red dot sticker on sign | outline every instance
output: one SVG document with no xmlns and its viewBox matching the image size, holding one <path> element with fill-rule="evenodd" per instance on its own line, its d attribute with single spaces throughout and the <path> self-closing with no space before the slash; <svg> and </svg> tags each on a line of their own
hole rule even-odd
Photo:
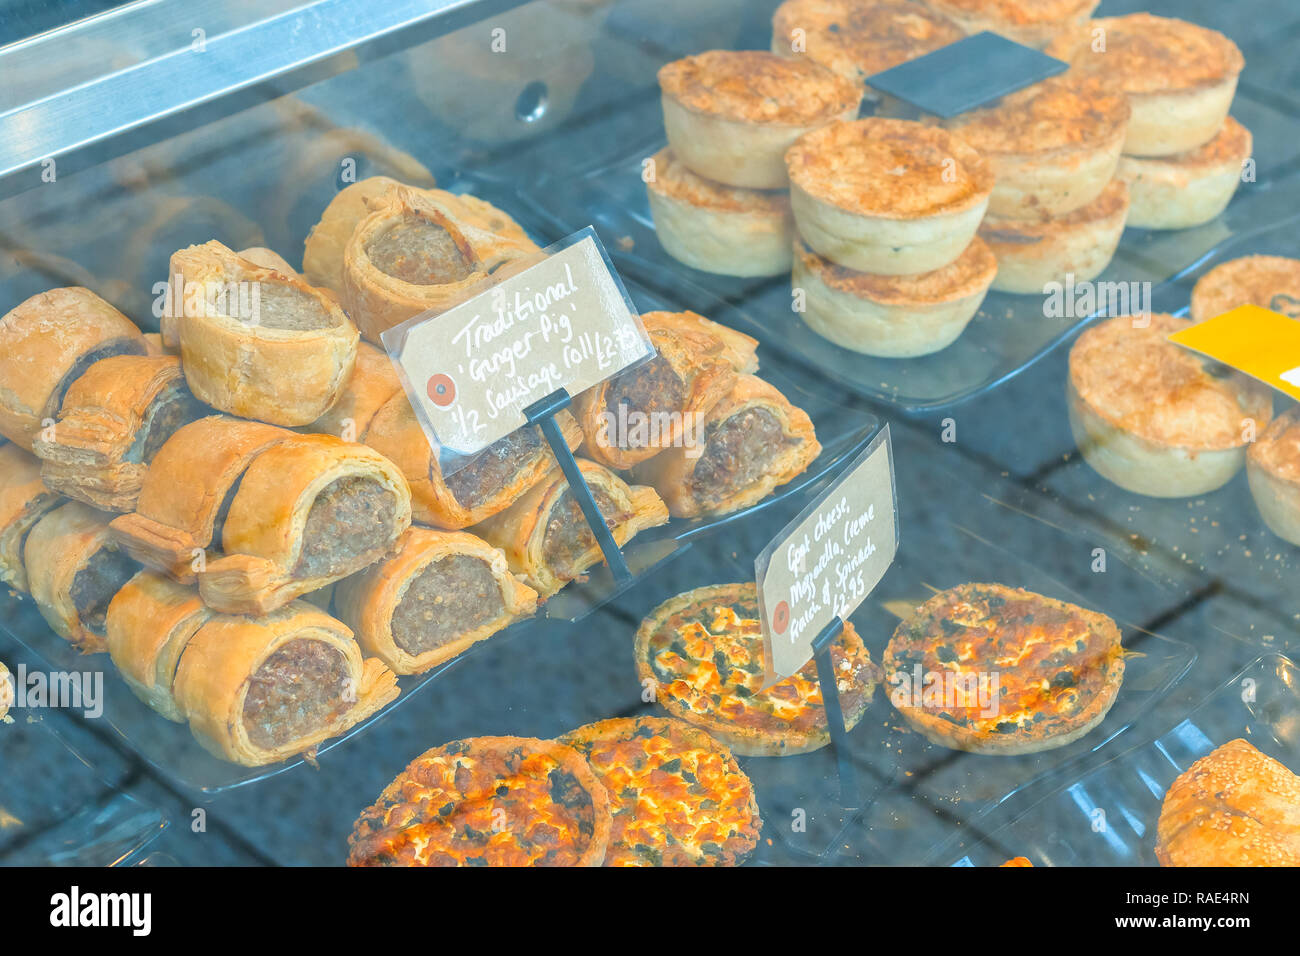
<svg viewBox="0 0 1300 956">
<path fill-rule="evenodd" d="M 772 620 L 772 628 L 775 633 L 780 634 L 784 634 L 790 622 L 790 608 L 787 602 L 781 601 L 774 610 Z"/>
<path fill-rule="evenodd" d="M 447 374 L 436 374 L 429 378 L 426 388 L 427 393 L 431 401 L 439 407 L 445 408 L 451 406 L 455 402 L 456 390 L 454 381 Z"/>
</svg>

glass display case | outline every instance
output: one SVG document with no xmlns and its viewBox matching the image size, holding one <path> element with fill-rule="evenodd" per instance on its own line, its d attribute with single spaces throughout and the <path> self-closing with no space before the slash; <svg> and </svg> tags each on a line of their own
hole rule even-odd
<svg viewBox="0 0 1300 956">
<path fill-rule="evenodd" d="M 1247 304 L 1300 319 L 1300 80 L 1284 39 L 1300 28 L 1300 9 L 1279 2 L 948 0 L 224 0 L 0 3 L 0 706 L 0 863 L 11 865 L 216 866 L 495 862 L 797 865 L 1066 866 L 1300 863 L 1300 738 L 1294 662 L 1300 637 L 1300 379 L 1264 383 L 1166 337 Z M 530 423 L 452 472 L 385 356 L 385 329 L 489 291 L 546 247 L 593 226 L 657 353 L 574 400 L 558 421 L 630 572 L 610 571 L 555 455 Z M 746 591 L 765 546 L 851 469 L 887 426 L 895 473 L 899 553 L 835 645 L 849 733 L 834 747 L 813 663 L 771 688 L 761 682 L 765 623 Z M 1062 74 L 947 121 L 871 88 L 870 76 L 987 29 L 1059 58 Z M 1199 839 L 1197 775 L 1217 772 L 1218 759 L 1241 781 L 1272 780 L 1275 824 L 1211 855 Z M 914 673 L 1000 680 L 992 718 L 971 698 L 900 703 L 898 685 Z M 600 429 L 615 407 L 683 416 L 663 443 Z M 1218 799 L 1249 818 L 1258 787 Z M 1257 340 L 1252 356 L 1291 347 Z"/>
</svg>

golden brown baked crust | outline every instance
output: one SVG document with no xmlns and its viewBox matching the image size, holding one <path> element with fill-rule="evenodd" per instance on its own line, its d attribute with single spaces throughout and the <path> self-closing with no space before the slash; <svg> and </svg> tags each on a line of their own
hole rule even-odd
<svg viewBox="0 0 1300 956">
<path fill-rule="evenodd" d="M 731 213 L 745 213 L 763 216 L 787 216 L 791 213 L 788 192 L 783 190 L 761 190 L 729 186 L 700 177 L 678 160 L 670 147 L 666 147 L 653 157 L 655 176 L 646 183 L 650 190 L 695 206 Z"/>
<path fill-rule="evenodd" d="M 1096 76 L 1129 94 L 1193 91 L 1216 85 L 1236 76 L 1244 67 L 1244 58 L 1235 44 L 1221 33 L 1178 19 L 1138 13 L 1125 16 L 1094 19 L 1087 27 L 1088 31 L 1104 30 L 1106 50 L 1094 52 L 1087 43 L 1072 59 L 1072 72 Z M 1054 55 L 1069 49 L 1075 38 L 1064 38 L 1046 52 Z"/>
<path fill-rule="evenodd" d="M 0 434 L 29 451 L 45 422 L 55 420 L 64 396 L 74 381 L 97 359 L 119 354 L 145 355 L 147 347 L 141 332 L 127 317 L 87 288 L 70 287 L 50 290 L 27 299 L 0 318 L 0 430 Z"/>
<path fill-rule="evenodd" d="M 508 508 L 476 526 L 475 532 L 505 553 L 510 569 L 546 600 L 595 565 L 604 562 L 603 554 L 562 474 L 557 471 L 534 486 Z M 614 472 L 594 462 L 578 458 L 578 464 L 616 543 L 621 547 L 642 531 L 667 523 L 670 513 L 654 489 L 628 484 Z"/>
<path fill-rule="evenodd" d="M 726 746 L 685 721 L 652 717 L 613 718 L 584 726 L 558 739 L 582 753 L 610 796 L 612 827 L 604 866 L 725 866 L 741 864 L 757 844 L 762 825 L 753 786 Z"/>
<path fill-rule="evenodd" d="M 793 50 L 795 31 L 801 30 L 807 56 L 855 82 L 962 39 L 964 34 L 953 22 L 919 3 L 903 0 L 863 3 L 858 0 L 785 0 L 773 15 L 773 52 L 787 56 L 799 56 Z"/>
<path fill-rule="evenodd" d="M 1174 781 L 1165 795 L 1157 827 L 1156 856 L 1162 866 L 1300 866 L 1300 777 L 1241 738 L 1223 745 L 1197 761 Z"/>
<path fill-rule="evenodd" d="M 1117 179 L 1111 181 L 1097 199 L 1064 215 L 1029 219 L 988 216 L 980 226 L 979 236 L 995 248 L 1003 245 L 1026 246 L 1051 238 L 1055 234 L 1069 231 L 1075 227 L 1086 226 L 1118 215 L 1122 217 L 1129 204 L 1129 189 L 1123 181 Z"/>
<path fill-rule="evenodd" d="M 655 359 L 624 371 L 575 397 L 573 405 L 575 416 L 582 428 L 584 454 L 601 464 L 620 470 L 628 469 L 682 442 L 693 416 L 702 415 L 728 393 L 736 380 L 736 369 L 726 356 L 727 344 L 702 324 L 690 325 L 692 321 L 709 322 L 694 313 L 651 312 L 640 317 L 657 353 Z M 645 435 L 631 433 L 636 424 L 629 424 L 627 435 L 621 433 L 620 416 L 624 422 L 645 419 Z"/>
<path fill-rule="evenodd" d="M 43 461 L 43 478 L 50 489 L 105 511 L 128 512 L 134 509 L 146 471 L 161 445 L 180 427 L 210 412 L 188 390 L 178 357 L 121 355 L 99 360 L 71 385 L 64 399 L 56 428 L 44 430 L 34 443 L 36 453 Z"/>
<path fill-rule="evenodd" d="M 348 866 L 601 866 L 610 837 L 611 819 L 608 793 L 579 752 L 559 742 L 517 737 L 481 737 L 455 741 L 418 756 L 359 817 L 349 838 Z"/>
<path fill-rule="evenodd" d="M 157 453 L 144 479 L 134 513 L 112 519 L 113 538 L 139 562 L 184 584 L 196 581 L 196 565 L 206 560 L 208 550 L 221 551 L 220 527 L 233 490 L 254 458 L 272 445 L 294 436 L 292 432 L 270 425 L 219 415 L 197 420 L 179 429 Z"/>
<path fill-rule="evenodd" d="M 758 339 L 689 310 L 680 312 L 657 311 L 643 314 L 641 319 L 648 329 L 671 331 L 691 342 L 694 347 L 711 356 L 715 355 L 729 364 L 739 373 L 753 374 L 759 372 L 759 360 L 757 355 Z"/>
<path fill-rule="evenodd" d="M 1233 117 L 1227 116 L 1219 134 L 1203 145 L 1188 151 L 1167 156 L 1141 158 L 1144 163 L 1158 163 L 1176 165 L 1185 169 L 1191 174 L 1221 166 L 1225 163 L 1240 163 L 1250 156 L 1253 140 L 1251 132 Z"/>
<path fill-rule="evenodd" d="M 174 252 L 169 272 L 172 282 L 182 284 L 183 295 L 168 295 L 169 310 L 180 306 L 182 315 L 174 316 L 186 379 L 195 395 L 215 409 L 246 418 L 287 426 L 307 425 L 333 406 L 354 365 L 359 333 L 334 299 L 293 275 L 265 268 L 242 258 L 216 240 Z"/>
<path fill-rule="evenodd" d="M 997 271 L 997 261 L 987 244 L 977 237 L 954 263 L 940 269 L 920 274 L 897 276 L 879 276 L 848 269 L 823 258 L 801 241 L 796 242 L 795 255 L 805 268 L 832 289 L 887 305 L 906 306 L 921 306 L 957 300 L 986 290 Z"/>
<path fill-rule="evenodd" d="M 690 110 L 749 123 L 800 126 L 812 125 L 836 117 L 855 106 L 861 98 L 861 91 L 843 77 L 811 60 L 792 59 L 761 51 L 714 50 L 672 61 L 659 69 L 658 78 L 662 92 Z"/>
<path fill-rule="evenodd" d="M 506 214 L 473 196 L 456 196 L 436 190 L 418 190 L 397 186 L 368 201 L 371 213 L 357 223 L 344 250 L 342 276 L 344 304 L 367 340 L 380 345 L 382 332 L 426 310 L 444 310 L 462 301 L 502 265 L 540 251 Z M 499 231 L 487 228 L 494 223 Z"/>
<path fill-rule="evenodd" d="M 1242 305 L 1252 304 L 1300 319 L 1300 260 L 1278 256 L 1254 255 L 1231 260 L 1216 266 L 1198 280 L 1191 294 L 1191 318 L 1197 322 L 1208 320 Z"/>
<path fill-rule="evenodd" d="M 1300 485 L 1300 412 L 1293 408 L 1273 421 L 1250 447 L 1247 457 L 1251 464 L 1267 471 L 1279 480 Z"/>
<path fill-rule="evenodd" d="M 1114 317 L 1085 331 L 1072 348 L 1069 361 L 1070 379 L 1076 394 L 1090 409 L 1111 425 L 1156 445 L 1206 451 L 1239 448 L 1248 443 L 1243 423 L 1249 419 L 1261 430 L 1271 419 L 1272 391 L 1238 372 L 1216 378 L 1198 354 L 1167 341 L 1167 336 L 1191 325 L 1190 321 L 1156 312 L 1146 327 L 1135 327 L 1133 316 Z"/>
<path fill-rule="evenodd" d="M 925 0 L 929 5 L 941 10 L 949 9 L 955 13 L 975 13 L 996 18 L 1011 24 L 1025 25 L 1064 20 L 1084 15 L 1097 6 L 1099 0 Z"/>
<path fill-rule="evenodd" d="M 775 387 L 751 374 L 736 377 L 729 391 L 699 416 L 692 431 L 678 444 L 635 467 L 634 479 L 654 487 L 674 517 L 729 514 L 755 504 L 806 470 L 821 452 L 812 421 L 804 411 L 791 404 Z"/>
<path fill-rule="evenodd" d="M 305 602 L 295 601 L 263 617 L 214 615 L 192 636 L 179 661 L 173 687 L 175 701 L 197 740 L 215 757 L 245 766 L 263 766 L 312 749 L 376 713 L 400 694 L 394 675 L 376 659 L 365 659 L 347 627 Z"/>
<path fill-rule="evenodd" d="M 822 748 L 831 741 L 814 660 L 797 673 L 764 690 L 763 644 L 755 584 L 748 582 L 704 587 L 680 594 L 657 607 L 640 625 L 635 640 L 636 673 L 644 686 L 654 686 L 657 700 L 670 715 L 697 725 L 741 755 L 778 756 L 805 753 Z M 850 622 L 830 649 L 846 728 L 853 729 L 866 711 L 879 676 L 863 643 Z"/>
<path fill-rule="evenodd" d="M 319 418 L 303 429 L 308 432 L 331 434 L 349 441 L 361 440 L 378 410 L 392 398 L 402 392 L 402 385 L 390 359 L 384 351 L 366 342 L 360 342 L 353 370 L 334 405 Z"/>
<path fill-rule="evenodd" d="M 106 615 L 107 649 L 118 672 L 137 697 L 166 719 L 182 723 L 186 719 L 173 695 L 173 682 L 181 655 L 198 629 L 211 618 L 213 612 L 204 605 L 197 591 L 146 569 L 138 573 L 112 598 Z"/>
<path fill-rule="evenodd" d="M 109 533 L 107 515 L 78 502 L 68 502 L 45 514 L 33 527 L 26 540 L 24 558 L 31 594 L 41 614 L 57 634 L 84 653 L 97 653 L 106 649 L 104 618 L 109 602 L 119 587 L 138 571 L 139 566 L 119 552 Z"/>
<path fill-rule="evenodd" d="M 14 443 L 0 444 L 0 581 L 25 593 L 29 588 L 27 574 L 23 559 L 23 547 L 28 534 L 39 519 L 63 500 L 47 488 L 41 478 L 41 462 Z"/>
<path fill-rule="evenodd" d="M 503 554 L 472 534 L 413 527 L 405 532 L 393 554 L 368 569 L 339 583 L 335 598 L 340 618 L 352 629 L 363 650 L 379 658 L 397 674 L 419 674 L 451 659 L 536 610 L 538 594 L 513 577 Z M 436 573 L 441 566 L 450 566 L 424 588 L 415 583 L 424 575 Z M 414 622 L 410 635 L 394 621 L 400 613 L 402 621 Z"/>
<path fill-rule="evenodd" d="M 911 726 L 933 743 L 975 753 L 1004 755 L 1033 753 L 1066 745 L 1089 732 L 1104 718 L 1118 694 L 1125 668 L 1120 632 L 1113 620 L 1103 614 L 1017 588 L 994 584 L 966 584 L 937 593 L 899 624 L 885 652 L 881 667 L 892 687 L 891 700 Z"/>
<path fill-rule="evenodd" d="M 994 184 L 990 163 L 961 138 L 945 130 L 910 121 L 875 117 L 848 122 L 836 122 L 801 137 L 785 155 L 792 184 L 817 200 L 850 212 L 892 219 L 910 219 L 965 211 L 987 200 Z"/>
<path fill-rule="evenodd" d="M 971 111 L 943 124 L 955 133 L 986 157 L 1006 153 L 1035 154 L 1098 148 L 1123 140 L 1131 110 L 1125 96 L 1097 76 L 1066 74 L 1053 77 L 1005 96 L 990 107 Z"/>
<path fill-rule="evenodd" d="M 443 477 L 438 449 L 431 445 L 404 392 L 397 393 L 377 411 L 361 440 L 390 459 L 404 474 L 411 490 L 414 521 L 451 531 L 466 528 L 504 510 L 558 467 L 538 428 L 523 428 L 488 448 L 450 477 Z M 571 414 L 564 410 L 555 417 L 570 448 L 575 450 L 582 441 L 582 431 Z"/>
<path fill-rule="evenodd" d="M 369 566 L 387 553 L 411 523 L 410 491 L 397 467 L 371 448 L 325 435 L 296 435 L 265 448 L 246 468 L 230 504 L 222 530 L 222 557 L 209 561 L 197 577 L 205 604 L 227 614 L 263 614 Z"/>
</svg>

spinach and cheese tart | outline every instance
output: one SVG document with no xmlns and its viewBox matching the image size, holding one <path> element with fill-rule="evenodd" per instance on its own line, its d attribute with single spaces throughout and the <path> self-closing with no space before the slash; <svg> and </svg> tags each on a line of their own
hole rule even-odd
<svg viewBox="0 0 1300 956">
<path fill-rule="evenodd" d="M 604 866 L 718 866 L 739 864 L 755 849 L 762 825 L 753 786 L 728 749 L 699 728 L 680 720 L 648 717 L 606 719 L 577 729 L 559 739 L 584 754 L 596 775 L 608 791 L 612 817 L 611 834 Z"/>
<path fill-rule="evenodd" d="M 554 741 L 515 737 L 477 737 L 452 742 L 418 756 L 360 816 L 349 839 L 349 866 L 600 866 L 604 858 L 611 828 L 610 806 L 606 790 L 579 751 Z"/>
<path fill-rule="evenodd" d="M 891 687 L 891 699 L 910 726 L 935 744 L 981 754 L 1028 754 L 1063 746 L 1086 734 L 1104 718 L 1116 698 L 1125 670 L 1120 630 L 1109 616 L 1021 589 L 995 584 L 966 584 L 935 594 L 897 627 L 881 662 Z"/>
<path fill-rule="evenodd" d="M 639 678 L 655 686 L 657 700 L 671 715 L 696 724 L 743 756 L 779 756 L 811 752 L 828 744 L 830 736 L 814 661 L 810 661 L 800 672 L 764 690 L 763 644 L 756 590 L 753 582 L 702 587 L 679 595 L 659 606 L 642 623 L 636 635 L 635 650 Z M 877 671 L 853 625 L 847 624 L 831 651 L 846 728 L 855 727 L 868 706 L 877 681 Z"/>
</svg>

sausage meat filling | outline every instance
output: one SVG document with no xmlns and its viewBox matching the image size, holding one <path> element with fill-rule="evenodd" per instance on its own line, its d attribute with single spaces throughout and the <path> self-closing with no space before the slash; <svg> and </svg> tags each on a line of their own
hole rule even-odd
<svg viewBox="0 0 1300 956">
<path fill-rule="evenodd" d="M 265 328 L 295 331 L 308 331 L 333 327 L 339 320 L 314 297 L 301 289 L 275 281 L 250 282 L 251 292 L 245 291 L 241 284 L 231 283 L 221 302 L 225 315 Z"/>
<path fill-rule="evenodd" d="M 337 649 L 317 640 L 299 638 L 287 642 L 270 655 L 250 678 L 243 709 L 243 721 L 246 733 L 253 744 L 264 749 L 286 745 L 326 726 L 348 709 L 349 676 L 346 660 Z"/>
<path fill-rule="evenodd" d="M 498 617 L 503 607 L 501 588 L 486 562 L 479 558 L 466 555 L 452 555 L 430 563 L 409 583 L 392 616 L 391 626 L 394 642 L 406 653 L 418 655 L 431 651 Z"/>
<path fill-rule="evenodd" d="M 607 409 L 617 422 L 621 406 L 627 406 L 627 413 L 648 416 L 681 413 L 686 397 L 686 386 L 680 376 L 662 356 L 657 356 L 649 362 L 617 376 L 611 383 L 607 391 Z M 621 448 L 629 449 L 643 447 L 652 429 L 629 428 L 627 435 L 615 434 L 609 444 Z"/>
<path fill-rule="evenodd" d="M 184 386 L 176 385 L 165 390 L 157 396 L 143 417 L 142 424 L 125 458 L 130 462 L 150 463 L 163 444 L 182 426 L 198 419 L 208 413 L 208 409 L 190 394 Z"/>
<path fill-rule="evenodd" d="M 481 505 L 502 491 L 519 472 L 533 464 L 538 455 L 546 453 L 539 427 L 520 429 L 504 437 L 477 454 L 473 460 L 444 480 L 447 487 L 463 508 L 472 509 Z"/>
<path fill-rule="evenodd" d="M 377 269 L 399 280 L 416 285 L 440 285 L 462 281 L 475 273 L 474 265 L 459 248 L 449 232 L 443 227 L 422 217 L 410 216 L 394 224 L 372 239 L 366 247 L 367 256 Z"/>
<path fill-rule="evenodd" d="M 317 577 L 347 574 L 368 565 L 391 543 L 395 526 L 396 499 L 393 493 L 371 478 L 349 475 L 331 482 L 315 499 L 307 516 L 300 557 L 295 572 L 298 577 Z"/>
<path fill-rule="evenodd" d="M 141 567 L 124 552 L 110 546 L 98 549 L 74 576 L 71 588 L 71 597 L 79 619 L 84 627 L 93 633 L 102 636 L 106 634 L 105 620 L 109 602 Z"/>
<path fill-rule="evenodd" d="M 590 566 L 582 563 L 583 556 L 598 545 L 594 535 L 588 526 L 579 504 L 571 491 L 566 489 L 551 511 L 543 539 L 543 555 L 547 565 L 556 577 L 562 579 L 574 579 Z M 611 530 L 627 517 L 605 491 L 593 488 L 593 495 L 600 511 Z"/>
<path fill-rule="evenodd" d="M 772 412 L 765 409 L 752 407 L 744 409 L 712 428 L 704 450 L 694 470 L 691 480 L 697 495 L 709 505 L 716 505 L 762 478 L 779 452 L 796 441 L 785 436 L 781 423 Z"/>
</svg>

